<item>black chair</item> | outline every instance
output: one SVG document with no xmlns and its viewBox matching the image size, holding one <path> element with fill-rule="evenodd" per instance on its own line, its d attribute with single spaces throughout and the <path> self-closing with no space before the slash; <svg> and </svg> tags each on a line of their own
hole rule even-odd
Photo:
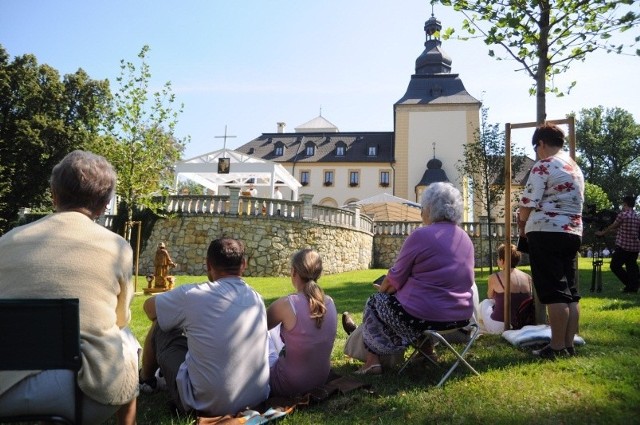
<svg viewBox="0 0 640 425">
<path fill-rule="evenodd" d="M 80 352 L 79 299 L 0 299 L 0 358 L 0 371 L 17 370 L 72 370 L 74 377 L 74 388 L 68 388 L 75 396 L 75 418 L 63 417 L 58 411 L 47 414 L 26 414 L 18 416 L 0 417 L 0 422 L 50 421 L 68 424 L 82 424 L 82 399 L 83 395 L 78 386 L 78 374 L 82 361 Z"/>
<path fill-rule="evenodd" d="M 426 352 L 424 348 L 426 344 L 432 344 L 435 342 L 439 342 L 456 356 L 457 360 L 447 371 L 436 386 L 441 387 L 461 362 L 475 375 L 480 375 L 467 361 L 464 357 L 479 335 L 479 328 L 477 324 L 467 321 L 452 322 L 432 323 L 427 330 L 423 331 L 421 338 L 412 345 L 414 350 L 397 373 L 401 373 L 417 356 L 421 355 L 437 367 L 441 367 L 431 354 Z M 448 334 L 461 333 L 461 331 L 468 335 L 468 339 L 464 344 L 463 349 L 459 351 L 444 337 Z"/>
</svg>

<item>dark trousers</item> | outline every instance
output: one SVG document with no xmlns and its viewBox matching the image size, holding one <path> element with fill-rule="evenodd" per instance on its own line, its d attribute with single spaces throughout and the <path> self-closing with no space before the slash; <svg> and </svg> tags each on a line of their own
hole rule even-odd
<svg viewBox="0 0 640 425">
<path fill-rule="evenodd" d="M 627 251 L 621 248 L 616 246 L 611 260 L 610 267 L 611 270 L 622 283 L 624 284 L 625 290 L 637 290 L 639 286 L 639 268 L 637 262 L 638 252 Z"/>
<path fill-rule="evenodd" d="M 163 331 L 156 322 L 153 330 L 153 342 L 155 349 L 157 362 L 165 378 L 169 394 L 173 402 L 180 411 L 184 411 L 184 407 L 180 398 L 176 382 L 178 371 L 181 365 L 184 361 L 188 350 L 187 339 L 180 329 L 176 329 L 168 331 Z"/>
</svg>

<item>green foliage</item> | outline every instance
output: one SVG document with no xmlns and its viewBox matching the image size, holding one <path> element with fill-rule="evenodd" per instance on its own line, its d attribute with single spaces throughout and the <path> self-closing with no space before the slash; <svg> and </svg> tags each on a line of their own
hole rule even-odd
<svg viewBox="0 0 640 425">
<path fill-rule="evenodd" d="M 160 206 L 153 198 L 166 193 L 167 189 L 173 182 L 173 165 L 180 157 L 186 142 L 174 136 L 174 131 L 182 105 L 176 110 L 172 109 L 175 99 L 170 82 L 166 83 L 159 92 L 150 93 L 151 71 L 146 59 L 149 50 L 149 46 L 144 46 L 138 56 L 141 61 L 139 67 L 130 62 L 121 61 L 121 73 L 117 80 L 119 87 L 114 96 L 113 112 L 107 127 L 108 137 L 98 141 L 96 149 L 109 159 L 118 172 L 118 186 L 116 191 L 127 208 L 127 217 L 131 220 L 133 208 L 147 207 L 157 211 Z"/>
<path fill-rule="evenodd" d="M 463 157 L 456 165 L 459 174 L 463 180 L 459 183 L 464 187 L 468 185 L 473 197 L 474 205 L 479 206 L 482 211 L 478 214 L 493 218 L 505 216 L 503 208 L 499 208 L 500 202 L 504 200 L 505 190 L 505 156 L 506 148 L 504 132 L 500 130 L 499 125 L 488 123 L 488 108 L 483 108 L 481 112 L 482 117 L 480 129 L 476 130 L 473 142 L 464 145 Z M 520 149 L 511 145 L 511 175 L 515 176 L 524 164 L 525 157 Z M 488 255 L 491 257 L 491 247 Z M 489 246 L 493 246 L 490 241 Z"/>
<path fill-rule="evenodd" d="M 182 180 L 178 182 L 177 194 L 182 195 L 182 194 L 189 195 L 205 195 L 205 187 L 201 185 L 190 180 Z"/>
<path fill-rule="evenodd" d="M 566 73 L 573 61 L 584 61 L 588 54 L 598 49 L 602 49 L 608 52 L 621 53 L 635 44 L 638 40 L 627 45 L 613 41 L 612 34 L 637 29 L 640 18 L 637 8 L 632 8 L 638 1 L 630 0 L 567 0 L 557 1 L 541 0 L 504 2 L 500 0 L 439 0 L 443 5 L 450 6 L 464 14 L 462 30 L 472 37 L 482 38 L 487 46 L 502 46 L 507 56 L 497 56 L 494 49 L 489 49 L 489 55 L 500 60 L 507 59 L 515 60 L 534 81 L 530 93 L 537 96 L 537 123 L 546 120 L 546 93 L 551 92 L 560 95 L 569 92 L 575 81 L 564 91 L 552 84 L 554 76 Z M 450 37 L 455 34 L 455 30 L 444 30 L 444 37 Z"/>
<path fill-rule="evenodd" d="M 584 204 L 586 206 L 594 206 L 596 212 L 599 212 L 612 209 L 613 205 L 609 199 L 605 191 L 601 187 L 589 182 L 585 182 L 584 197 L 585 195 Z"/>
<path fill-rule="evenodd" d="M 61 78 L 58 72 L 48 65 L 40 65 L 32 54 L 16 57 L 11 62 L 5 50 L 0 44 L 0 234 L 4 233 L 17 218 L 21 207 L 41 208 L 49 204 L 48 181 L 53 166 L 72 150 L 85 148 L 99 137 L 99 126 L 106 116 L 111 95 L 108 81 L 91 80 L 82 69 Z"/>
<path fill-rule="evenodd" d="M 389 424 L 402 423 L 407 425 L 431 423 L 454 424 L 580 424 L 638 424 L 640 364 L 640 349 L 638 345 L 640 314 L 640 299 L 634 294 L 620 294 L 620 285 L 609 270 L 609 259 L 605 259 L 603 274 L 604 287 L 602 293 L 588 293 L 591 276 L 591 259 L 583 258 L 579 263 L 582 293 L 580 334 L 587 344 L 578 348 L 578 356 L 550 361 L 541 361 L 532 357 L 528 350 L 515 348 L 498 335 L 483 335 L 476 341 L 469 354 L 470 363 L 481 373 L 479 377 L 469 374 L 464 367 L 458 367 L 443 389 L 434 387 L 444 370 L 433 367 L 413 367 L 400 376 L 392 369 L 380 377 L 357 377 L 372 385 L 368 391 L 358 390 L 342 395 L 335 395 L 321 403 L 299 408 L 278 422 L 284 424 Z M 339 313 L 348 309 L 360 324 L 365 301 L 372 291 L 371 282 L 386 270 L 365 270 L 323 276 L 319 283 L 334 300 Z M 193 424 L 191 419 L 172 417 L 168 412 L 166 391 L 153 394 L 140 394 L 138 401 L 138 424 Z M 264 296 L 267 305 L 292 290 L 289 277 L 273 278 L 247 278 L 248 283 Z M 332 355 L 332 366 L 339 375 L 350 375 L 361 363 L 348 359 L 342 352 L 347 336 L 338 324 L 338 332 Z M 132 329 L 142 344 L 150 323 L 140 308 L 147 296 L 136 296 L 132 308 Z M 485 298 L 488 273 L 475 272 L 481 298 Z M 206 281 L 206 277 L 178 276 L 178 284 Z M 437 348 L 445 367 L 456 359 Z"/>
<path fill-rule="evenodd" d="M 582 109 L 576 120 L 577 160 L 585 176 L 585 180 L 601 187 L 608 195 L 609 200 L 615 205 L 619 204 L 624 196 L 630 194 L 637 195 L 640 188 L 640 125 L 635 122 L 632 114 L 620 108 L 613 108 L 607 109 L 599 106 L 591 109 Z"/>
</svg>

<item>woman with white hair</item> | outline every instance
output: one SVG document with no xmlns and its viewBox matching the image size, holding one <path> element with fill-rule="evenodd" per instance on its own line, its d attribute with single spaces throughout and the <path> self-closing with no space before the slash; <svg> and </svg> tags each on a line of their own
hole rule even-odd
<svg viewBox="0 0 640 425">
<path fill-rule="evenodd" d="M 460 192 L 450 183 L 433 183 L 424 191 L 422 198 L 422 217 L 424 225 L 411 233 L 405 241 L 394 264 L 379 287 L 378 291 L 369 298 L 364 309 L 362 335 L 367 352 L 365 363 L 356 374 L 382 374 L 380 356 L 401 354 L 411 342 L 417 340 L 425 329 L 434 323 L 465 321 L 471 319 L 474 312 L 474 250 L 472 242 L 464 230 L 458 226 L 462 219 L 463 203 Z"/>
</svg>

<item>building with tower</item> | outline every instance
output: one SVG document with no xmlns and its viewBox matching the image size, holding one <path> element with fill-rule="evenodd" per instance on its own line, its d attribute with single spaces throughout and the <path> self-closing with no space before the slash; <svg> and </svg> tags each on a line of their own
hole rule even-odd
<svg viewBox="0 0 640 425">
<path fill-rule="evenodd" d="M 466 193 L 456 167 L 457 162 L 463 157 L 464 145 L 472 142 L 479 125 L 481 102 L 467 92 L 458 74 L 451 73 L 452 61 L 444 51 L 438 35 L 441 28 L 440 22 L 432 15 L 424 24 L 425 37 L 424 50 L 415 61 L 415 73 L 411 76 L 406 92 L 394 105 L 394 132 L 342 132 L 321 114 L 308 122 L 296 127 L 294 132 L 287 132 L 285 123 L 279 122 L 275 133 L 265 133 L 236 149 L 242 153 L 281 164 L 301 183 L 300 194 L 310 193 L 314 195 L 314 203 L 337 207 L 382 193 L 387 193 L 418 203 L 422 192 L 429 183 L 448 180 Z M 266 192 L 258 196 L 270 196 Z"/>
</svg>

